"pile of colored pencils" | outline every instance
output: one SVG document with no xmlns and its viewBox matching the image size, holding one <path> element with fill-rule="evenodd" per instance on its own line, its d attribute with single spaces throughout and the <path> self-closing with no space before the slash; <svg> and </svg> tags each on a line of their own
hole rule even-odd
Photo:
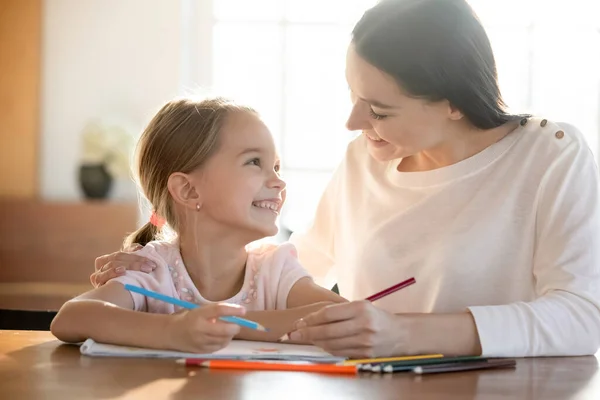
<svg viewBox="0 0 600 400">
<path fill-rule="evenodd" d="M 513 368 L 517 365 L 515 359 L 492 359 L 474 356 L 454 357 L 444 357 L 439 354 L 389 358 L 380 358 L 360 360 L 350 360 L 343 363 L 346 365 L 356 365 L 359 371 L 365 372 L 380 373 L 412 372 L 418 374 L 423 374 L 447 372 L 454 372 L 480 369 Z"/>
</svg>

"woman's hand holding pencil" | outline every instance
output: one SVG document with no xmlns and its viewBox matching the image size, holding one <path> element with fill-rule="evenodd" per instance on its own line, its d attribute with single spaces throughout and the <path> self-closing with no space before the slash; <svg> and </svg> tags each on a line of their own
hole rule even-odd
<svg viewBox="0 0 600 400">
<path fill-rule="evenodd" d="M 307 316 L 296 323 L 296 330 L 288 335 L 292 341 L 306 340 L 332 354 L 352 358 L 366 358 L 379 357 L 391 354 L 406 354 L 408 347 L 408 328 L 402 315 L 391 314 L 374 306 L 371 302 L 362 300 L 349 303 L 342 303 L 330 306 Z"/>
<path fill-rule="evenodd" d="M 378 292 L 364 300 L 332 305 L 311 314 L 296 322 L 295 330 L 281 340 L 288 338 L 294 341 L 307 341 L 322 348 L 332 354 L 354 358 L 366 358 L 377 357 L 390 354 L 406 354 L 408 350 L 409 327 L 404 316 L 391 314 L 374 306 L 373 302 L 416 283 L 415 278 L 411 278 Z"/>
</svg>

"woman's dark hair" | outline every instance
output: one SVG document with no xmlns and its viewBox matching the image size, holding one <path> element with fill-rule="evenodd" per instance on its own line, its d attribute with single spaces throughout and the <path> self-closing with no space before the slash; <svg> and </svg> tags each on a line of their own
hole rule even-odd
<svg viewBox="0 0 600 400">
<path fill-rule="evenodd" d="M 465 0 L 382 0 L 379 4 L 368 10 L 353 29 L 352 40 L 358 54 L 372 65 L 392 76 L 408 95 L 432 101 L 447 100 L 462 112 L 473 125 L 481 129 L 491 129 L 523 116 L 508 113 L 499 89 L 495 61 L 488 37 L 479 19 Z"/>
</svg>

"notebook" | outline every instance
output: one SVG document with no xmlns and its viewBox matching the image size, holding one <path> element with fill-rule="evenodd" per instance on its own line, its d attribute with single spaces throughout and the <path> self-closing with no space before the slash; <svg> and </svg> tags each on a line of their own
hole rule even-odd
<svg viewBox="0 0 600 400">
<path fill-rule="evenodd" d="M 87 339 L 80 347 L 81 354 L 94 357 L 121 357 L 154 358 L 200 358 L 208 360 L 218 359 L 254 360 L 305 361 L 323 363 L 337 363 L 345 360 L 345 358 L 334 356 L 315 346 L 238 340 L 234 340 L 226 347 L 216 352 L 207 354 L 189 353 L 166 350 L 157 350 L 99 343 L 91 339 Z"/>
</svg>

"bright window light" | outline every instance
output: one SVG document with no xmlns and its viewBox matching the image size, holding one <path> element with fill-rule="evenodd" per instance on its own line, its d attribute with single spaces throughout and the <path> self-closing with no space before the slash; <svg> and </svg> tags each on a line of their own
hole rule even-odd
<svg viewBox="0 0 600 400">
<path fill-rule="evenodd" d="M 291 230 L 304 229 L 309 224 L 321 192 L 353 135 L 344 128 L 350 105 L 344 74 L 345 53 L 352 27 L 366 9 L 375 4 L 376 0 L 212 0 L 212 87 L 215 92 L 227 95 L 255 106 L 272 129 L 282 154 L 284 175 L 288 183 L 288 201 L 282 217 L 282 225 Z M 600 1 L 580 0 L 469 0 L 487 30 L 495 53 L 501 89 L 508 104 L 514 112 L 530 112 L 551 119 L 575 124 L 585 135 L 594 153 L 598 155 L 600 125 Z"/>
</svg>

